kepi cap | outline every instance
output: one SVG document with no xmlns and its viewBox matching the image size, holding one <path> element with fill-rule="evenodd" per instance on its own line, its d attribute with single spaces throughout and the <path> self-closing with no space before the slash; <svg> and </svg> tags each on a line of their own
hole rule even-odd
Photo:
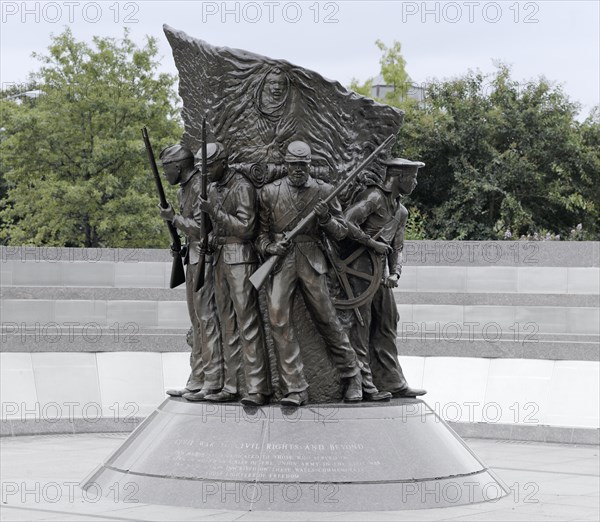
<svg viewBox="0 0 600 522">
<path fill-rule="evenodd" d="M 418 169 L 424 167 L 425 163 L 418 161 L 413 161 L 403 158 L 391 158 L 393 159 L 384 160 L 380 162 L 388 167 L 388 174 L 390 169 L 396 169 L 400 170 L 399 174 L 412 173 L 416 173 Z"/>
<path fill-rule="evenodd" d="M 162 163 L 162 164 L 171 163 L 175 162 L 182 161 L 193 158 L 193 155 L 191 151 L 185 147 L 179 144 L 178 144 L 167 147 L 161 151 L 159 157 Z"/>
<path fill-rule="evenodd" d="M 288 145 L 287 152 L 285 158 L 285 162 L 294 162 L 311 163 L 311 150 L 308 144 L 302 141 L 293 141 Z"/>
<path fill-rule="evenodd" d="M 413 161 L 403 158 L 394 158 L 390 159 L 381 161 L 381 163 L 387 166 L 402 168 L 406 168 L 415 167 L 420 168 L 425 166 L 425 163 L 418 161 Z"/>
<path fill-rule="evenodd" d="M 215 142 L 213 143 L 208 143 L 206 146 L 206 153 L 207 157 L 206 160 L 208 165 L 218 160 L 226 157 L 224 145 L 219 142 Z M 202 160 L 202 148 L 200 148 L 195 155 L 195 159 L 196 163 L 200 163 Z"/>
</svg>

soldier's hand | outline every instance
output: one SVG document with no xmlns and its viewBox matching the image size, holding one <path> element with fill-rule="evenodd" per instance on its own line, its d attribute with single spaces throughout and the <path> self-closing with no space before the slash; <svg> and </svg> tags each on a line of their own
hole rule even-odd
<svg viewBox="0 0 600 522">
<path fill-rule="evenodd" d="M 199 248 L 200 254 L 204 255 L 209 254 L 208 241 L 204 240 L 206 239 L 201 239 L 200 241 Z"/>
<path fill-rule="evenodd" d="M 289 248 L 291 243 L 287 240 L 283 240 L 271 243 L 266 247 L 266 252 L 271 255 L 283 255 L 287 252 Z"/>
<path fill-rule="evenodd" d="M 210 252 L 215 252 L 218 245 L 217 241 L 217 237 L 214 232 L 209 232 L 208 241 L 208 247 L 207 247 Z"/>
<path fill-rule="evenodd" d="M 378 254 L 383 255 L 388 255 L 392 252 L 392 248 L 390 246 L 383 242 L 373 240 L 369 240 L 368 245 L 371 248 Z"/>
<path fill-rule="evenodd" d="M 209 212 L 210 208 L 210 205 L 207 199 L 199 198 L 198 201 L 198 205 L 202 212 Z"/>
<path fill-rule="evenodd" d="M 169 203 L 167 208 L 164 208 L 159 205 L 158 204 L 159 211 L 161 218 L 162 218 L 168 221 L 173 221 L 174 217 L 175 217 L 175 213 L 171 205 Z"/>
<path fill-rule="evenodd" d="M 321 200 L 318 200 L 314 207 L 314 211 L 320 221 L 326 221 L 329 217 L 329 206 Z"/>
<path fill-rule="evenodd" d="M 187 246 L 185 245 L 181 246 L 179 249 L 175 249 L 175 245 L 171 243 L 170 248 L 170 253 L 173 258 L 178 257 L 185 258 L 187 253 Z"/>
<path fill-rule="evenodd" d="M 399 279 L 399 275 L 397 274 L 393 274 L 389 276 L 384 278 L 383 282 L 383 286 L 387 288 L 394 288 L 398 287 Z"/>
</svg>

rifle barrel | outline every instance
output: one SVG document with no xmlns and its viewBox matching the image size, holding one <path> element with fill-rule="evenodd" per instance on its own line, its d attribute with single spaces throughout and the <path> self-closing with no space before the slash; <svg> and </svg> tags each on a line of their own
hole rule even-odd
<svg viewBox="0 0 600 522">
<path fill-rule="evenodd" d="M 143 138 L 145 143 L 147 155 L 148 157 L 159 197 L 159 201 L 162 208 L 167 208 L 168 206 L 165 193 L 160 179 L 160 176 L 151 145 L 149 138 L 148 132 L 146 127 L 143 127 L 142 132 Z"/>
<path fill-rule="evenodd" d="M 206 126 L 206 118 L 203 118 L 201 135 L 202 139 L 202 144 L 201 181 L 201 199 L 207 199 L 207 174 L 207 149 Z M 204 253 L 201 253 L 198 263 L 195 283 L 194 287 L 194 291 L 197 292 L 205 285 L 205 271 L 206 257 Z M 206 246 L 208 242 L 208 232 L 207 223 L 208 217 L 207 213 L 203 211 L 201 215 L 200 232 L 202 243 Z"/>
</svg>

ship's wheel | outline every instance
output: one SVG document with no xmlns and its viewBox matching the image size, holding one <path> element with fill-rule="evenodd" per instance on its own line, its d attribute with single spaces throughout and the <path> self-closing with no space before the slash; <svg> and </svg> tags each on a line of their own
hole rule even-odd
<svg viewBox="0 0 600 522">
<path fill-rule="evenodd" d="M 326 250 L 329 255 L 329 259 L 340 287 L 340 291 L 337 295 L 332 297 L 333 303 L 336 308 L 343 310 L 354 309 L 359 322 L 363 324 L 358 308 L 370 300 L 381 285 L 384 264 L 382 256 L 364 246 L 356 247 L 356 243 L 351 243 L 353 249 L 343 245 L 339 254 L 330 244 Z"/>
</svg>

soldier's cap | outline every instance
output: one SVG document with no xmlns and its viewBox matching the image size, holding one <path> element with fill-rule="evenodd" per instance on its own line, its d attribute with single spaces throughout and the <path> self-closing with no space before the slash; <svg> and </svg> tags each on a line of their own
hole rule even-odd
<svg viewBox="0 0 600 522">
<path fill-rule="evenodd" d="M 410 173 L 417 172 L 419 168 L 425 167 L 425 163 L 418 161 L 413 161 L 403 158 L 391 158 L 393 159 L 384 160 L 380 162 L 388 167 L 388 173 L 390 169 L 399 170 L 399 174 Z"/>
<path fill-rule="evenodd" d="M 226 153 L 224 145 L 219 142 L 215 142 L 213 143 L 207 143 L 206 148 L 206 157 L 207 165 L 211 164 L 218 160 L 226 157 Z M 198 164 L 202 162 L 202 148 L 200 148 L 195 155 L 195 162 Z"/>
<path fill-rule="evenodd" d="M 285 161 L 291 163 L 311 163 L 311 150 L 308 144 L 302 141 L 293 141 L 288 145 L 287 152 L 285 157 Z"/>
<path fill-rule="evenodd" d="M 169 163 L 187 160 L 193 158 L 193 155 L 191 151 L 185 147 L 179 144 L 169 146 L 161 151 L 159 157 L 163 165 Z"/>
</svg>

